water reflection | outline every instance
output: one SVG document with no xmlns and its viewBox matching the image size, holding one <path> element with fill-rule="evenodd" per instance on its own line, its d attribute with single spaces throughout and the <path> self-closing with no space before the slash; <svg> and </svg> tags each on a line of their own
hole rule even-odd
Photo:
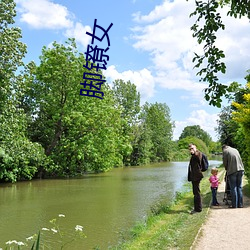
<svg viewBox="0 0 250 250">
<path fill-rule="evenodd" d="M 62 218 L 63 227 L 74 229 L 75 225 L 82 225 L 87 236 L 84 241 L 84 245 L 70 245 L 69 249 L 91 249 L 98 245 L 103 249 L 107 249 L 108 245 L 115 244 L 119 236 L 119 232 L 126 230 L 139 221 L 143 219 L 153 204 L 163 197 L 168 197 L 170 202 L 176 191 L 181 189 L 186 180 L 188 162 L 172 162 L 168 163 L 157 164 L 141 167 L 122 168 L 115 169 L 107 173 L 89 176 L 79 179 L 55 180 L 41 180 L 17 183 L 12 185 L 8 184 L 1 184 L 0 193 L 0 247 L 4 248 L 4 243 L 9 240 L 23 240 L 27 237 L 37 232 L 43 227 L 51 227 L 49 220 L 58 216 L 58 214 L 66 214 L 66 218 Z M 210 164 L 218 164 L 221 162 L 211 160 Z"/>
</svg>

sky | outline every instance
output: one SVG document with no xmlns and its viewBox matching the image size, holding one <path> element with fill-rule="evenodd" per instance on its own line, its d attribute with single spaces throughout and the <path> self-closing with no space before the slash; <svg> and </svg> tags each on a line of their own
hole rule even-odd
<svg viewBox="0 0 250 250">
<path fill-rule="evenodd" d="M 113 80 L 120 79 L 134 83 L 141 96 L 141 106 L 146 102 L 153 103 L 166 103 L 170 109 L 171 118 L 175 125 L 173 139 L 177 140 L 186 126 L 199 125 L 204 130 L 210 134 L 213 140 L 217 141 L 218 137 L 214 129 L 217 125 L 218 115 L 221 109 L 209 105 L 204 99 L 204 90 L 208 84 L 199 82 L 199 78 L 196 76 L 197 70 L 193 68 L 192 58 L 195 52 L 202 53 L 202 48 L 193 37 L 190 28 L 196 19 L 188 16 L 195 10 L 194 0 L 94 0 L 90 1 L 84 0 L 16 0 L 17 8 L 16 25 L 22 29 L 22 41 L 27 44 L 28 52 L 24 61 L 28 63 L 32 60 L 39 64 L 39 58 L 43 46 L 51 46 L 52 42 L 64 43 L 70 36 L 75 38 L 80 52 L 85 53 L 88 45 L 91 45 L 91 37 L 86 32 L 93 33 L 94 20 L 97 19 L 97 24 L 106 29 L 113 23 L 108 33 L 110 41 L 109 49 L 106 53 L 109 57 L 107 63 L 107 69 L 103 71 L 108 83 L 112 84 Z M 250 66 L 250 23 L 247 18 L 237 19 L 227 16 L 227 7 L 220 11 L 227 29 L 218 33 L 217 44 L 226 54 L 225 62 L 228 68 L 226 74 L 219 76 L 222 83 L 227 84 L 236 81 L 245 85 L 245 77 Z M 229 105 L 225 100 L 224 105 Z M 107 41 L 103 41 L 104 46 Z"/>
</svg>

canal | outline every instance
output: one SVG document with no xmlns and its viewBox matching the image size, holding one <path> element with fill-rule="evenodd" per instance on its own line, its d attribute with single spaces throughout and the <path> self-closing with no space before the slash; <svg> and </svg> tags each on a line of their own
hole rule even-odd
<svg viewBox="0 0 250 250">
<path fill-rule="evenodd" d="M 60 227 L 61 232 L 65 241 L 72 239 L 75 233 L 75 226 L 79 225 L 83 226 L 83 231 L 87 237 L 83 240 L 77 240 L 67 245 L 62 249 L 92 249 L 97 246 L 101 249 L 106 249 L 112 245 L 116 245 L 120 238 L 122 233 L 127 231 L 130 228 L 138 221 L 142 221 L 146 216 L 152 205 L 164 198 L 171 202 L 176 192 L 181 190 L 183 186 L 187 181 L 187 168 L 188 162 L 170 162 L 166 163 L 154 164 L 140 167 L 116 168 L 109 172 L 100 174 L 88 175 L 78 179 L 67 179 L 37 180 L 21 182 L 14 184 L 0 184 L 0 248 L 5 249 L 5 241 L 14 240 L 25 242 L 27 237 L 29 237 L 43 228 L 51 229 L 54 226 L 49 222 L 56 217 L 56 222 Z M 46 240 L 47 246 L 52 245 L 54 249 L 61 249 L 52 244 L 60 244 L 60 234 L 43 230 L 42 240 Z M 209 165 L 217 166 L 222 162 L 214 160 Z M 25 247 L 21 249 L 29 249 Z"/>
</svg>

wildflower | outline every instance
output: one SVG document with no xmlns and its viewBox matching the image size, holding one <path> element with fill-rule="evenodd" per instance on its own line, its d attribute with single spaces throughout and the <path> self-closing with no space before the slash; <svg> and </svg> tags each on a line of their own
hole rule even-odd
<svg viewBox="0 0 250 250">
<path fill-rule="evenodd" d="M 55 218 L 49 221 L 49 222 L 53 224 L 57 223 L 56 222 L 56 219 Z"/>
<path fill-rule="evenodd" d="M 46 228 L 42 228 L 43 231 L 50 231 L 50 229 Z"/>
<path fill-rule="evenodd" d="M 24 243 L 20 241 L 21 242 L 15 241 L 17 240 L 14 240 L 6 242 L 6 244 L 10 244 L 9 245 L 13 243 L 14 243 L 20 246 L 25 245 Z"/>
<path fill-rule="evenodd" d="M 10 244 L 9 245 L 13 243 L 17 244 L 17 241 L 15 240 L 11 240 L 13 241 L 9 240 L 7 243 L 6 241 L 6 244 Z"/>
<path fill-rule="evenodd" d="M 31 237 L 27 237 L 26 240 L 27 241 L 31 240 L 35 237 L 33 236 L 29 236 Z"/>
<path fill-rule="evenodd" d="M 57 216 L 61 217 L 65 217 L 65 215 L 64 214 L 60 214 Z"/>
<path fill-rule="evenodd" d="M 83 231 L 83 226 L 79 225 L 76 225 L 75 230 L 78 231 Z"/>
<path fill-rule="evenodd" d="M 59 231 L 53 228 L 51 228 L 51 232 L 52 230 L 55 234 L 56 233 Z"/>
<path fill-rule="evenodd" d="M 26 244 L 24 244 L 24 243 L 20 241 L 21 242 L 17 242 L 17 245 L 21 246 Z"/>
</svg>

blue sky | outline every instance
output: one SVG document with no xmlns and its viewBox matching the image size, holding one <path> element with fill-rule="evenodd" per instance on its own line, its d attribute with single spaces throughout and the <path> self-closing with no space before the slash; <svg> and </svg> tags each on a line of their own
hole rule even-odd
<svg viewBox="0 0 250 250">
<path fill-rule="evenodd" d="M 79 51 L 86 52 L 87 46 L 90 42 L 90 36 L 86 35 L 86 31 L 91 32 L 94 24 L 94 19 L 98 19 L 96 23 L 106 29 L 112 22 L 113 25 L 109 32 L 109 36 L 111 45 L 108 52 L 109 58 L 107 70 L 103 72 L 111 84 L 115 79 L 129 80 L 135 84 L 141 95 L 141 105 L 146 101 L 152 103 L 159 102 L 166 103 L 171 111 L 171 118 L 175 122 L 174 139 L 178 138 L 184 127 L 194 125 L 199 125 L 211 135 L 213 139 L 217 140 L 214 129 L 217 125 L 218 114 L 221 110 L 211 106 L 203 99 L 205 84 L 199 82 L 192 64 L 193 53 L 203 51 L 192 36 L 190 28 L 195 19 L 189 19 L 189 15 L 194 9 L 194 1 L 178 0 L 94 0 L 90 1 L 82 0 L 16 0 L 17 10 L 16 25 L 21 26 L 23 37 L 22 41 L 28 45 L 28 53 L 25 62 L 33 60 L 38 63 L 43 45 L 49 46 L 54 41 L 63 42 L 69 37 L 75 37 L 78 44 Z M 226 55 L 227 73 L 220 77 L 221 82 L 228 84 L 235 80 L 245 85 L 246 70 L 250 69 L 250 23 L 246 17 L 239 20 L 226 16 L 227 9 L 222 9 L 221 13 L 226 26 L 226 30 L 218 34 L 218 46 L 224 50 Z"/>
</svg>

